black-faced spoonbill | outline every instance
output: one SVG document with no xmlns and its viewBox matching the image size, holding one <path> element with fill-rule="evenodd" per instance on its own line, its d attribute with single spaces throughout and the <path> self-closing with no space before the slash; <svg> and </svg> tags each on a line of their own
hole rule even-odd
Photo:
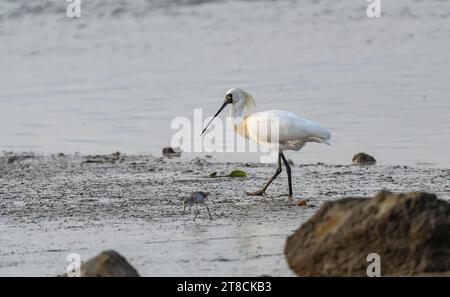
<svg viewBox="0 0 450 297">
<path fill-rule="evenodd" d="M 254 111 L 256 106 L 253 97 L 247 92 L 239 88 L 231 88 L 226 94 L 223 104 L 211 120 L 202 131 L 202 135 L 214 118 L 218 116 L 227 105 L 231 104 L 230 116 L 233 120 L 234 130 L 241 136 L 252 140 L 259 144 L 269 148 L 278 150 L 278 167 L 274 175 L 264 184 L 262 188 L 254 192 L 247 192 L 247 195 L 256 196 L 264 195 L 266 190 L 273 181 L 282 171 L 282 160 L 286 168 L 288 178 L 289 198 L 293 197 L 291 174 L 291 169 L 289 164 L 282 151 L 289 150 L 299 151 L 302 148 L 309 142 L 328 144 L 332 134 L 326 129 L 314 122 L 300 117 L 293 113 L 287 111 L 271 110 L 255 113 Z M 278 138 L 271 136 L 271 123 L 278 123 Z M 261 127 L 270 127 L 266 128 L 261 129 Z"/>
</svg>

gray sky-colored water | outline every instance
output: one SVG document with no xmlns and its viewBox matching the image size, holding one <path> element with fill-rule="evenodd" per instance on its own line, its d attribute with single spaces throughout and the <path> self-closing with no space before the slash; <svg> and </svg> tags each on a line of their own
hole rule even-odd
<svg viewBox="0 0 450 297">
<path fill-rule="evenodd" d="M 365 11 L 368 4 L 365 0 L 240 1 L 82 1 L 82 18 L 70 19 L 65 16 L 66 1 L 20 1 L 0 2 L 0 150 L 29 151 L 44 153 L 66 152 L 105 153 L 117 150 L 127 153 L 145 153 L 160 154 L 162 147 L 169 145 L 171 136 L 175 131 L 170 128 L 171 121 L 178 116 L 193 118 L 194 108 L 203 108 L 204 116 L 209 116 L 219 108 L 226 90 L 232 87 L 242 87 L 254 95 L 258 110 L 285 109 L 320 123 L 334 133 L 332 146 L 313 144 L 307 146 L 299 153 L 287 153 L 296 162 L 348 163 L 355 152 L 364 151 L 372 154 L 383 164 L 433 164 L 440 167 L 449 167 L 450 123 L 450 1 L 382 1 L 382 18 L 368 19 Z M 214 155 L 221 159 L 257 160 L 257 154 L 223 154 Z"/>
</svg>

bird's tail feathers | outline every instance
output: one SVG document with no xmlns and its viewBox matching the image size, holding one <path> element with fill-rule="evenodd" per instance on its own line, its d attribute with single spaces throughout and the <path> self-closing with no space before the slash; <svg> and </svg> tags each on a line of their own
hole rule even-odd
<svg viewBox="0 0 450 297">
<path fill-rule="evenodd" d="M 330 145 L 329 139 L 327 139 L 315 136 L 312 136 L 308 137 L 308 139 L 309 142 L 313 142 L 320 143 Z"/>
<path fill-rule="evenodd" d="M 315 142 L 330 145 L 331 135 L 331 133 L 326 129 L 322 128 L 318 131 L 315 131 L 315 135 L 307 137 L 310 142 Z"/>
</svg>

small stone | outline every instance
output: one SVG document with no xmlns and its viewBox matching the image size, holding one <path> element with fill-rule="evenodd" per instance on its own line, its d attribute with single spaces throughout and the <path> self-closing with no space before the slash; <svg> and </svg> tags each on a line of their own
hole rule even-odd
<svg viewBox="0 0 450 297">
<path fill-rule="evenodd" d="M 177 148 L 168 147 L 164 147 L 162 151 L 163 156 L 170 158 L 173 157 L 180 157 L 181 155 L 181 149 Z"/>
<path fill-rule="evenodd" d="M 297 203 L 298 206 L 306 207 L 307 205 L 307 204 L 306 200 L 302 199 L 303 200 L 299 200 Z"/>
<path fill-rule="evenodd" d="M 369 155 L 365 153 L 359 153 L 355 155 L 354 155 L 352 159 L 352 164 L 355 165 L 372 165 L 376 164 L 376 159 L 370 155 Z"/>
<path fill-rule="evenodd" d="M 111 154 L 113 160 L 115 161 L 119 159 L 121 155 L 122 154 L 118 151 L 115 152 Z"/>
</svg>

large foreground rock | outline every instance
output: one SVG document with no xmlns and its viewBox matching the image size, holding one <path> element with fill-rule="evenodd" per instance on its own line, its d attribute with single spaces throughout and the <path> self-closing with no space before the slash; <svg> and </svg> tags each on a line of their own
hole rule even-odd
<svg viewBox="0 0 450 297">
<path fill-rule="evenodd" d="M 382 192 L 372 199 L 350 198 L 325 203 L 315 215 L 287 239 L 285 250 L 286 258 L 291 269 L 299 276 L 366 276 L 367 263 L 367 255 L 371 253 L 379 253 L 381 261 L 381 275 L 419 275 L 448 274 L 450 270 L 450 205 L 447 201 L 438 200 L 435 195 L 426 193 L 417 193 L 395 194 L 388 192 Z"/>
<path fill-rule="evenodd" d="M 90 259 L 85 263 L 81 265 L 81 276 L 84 277 L 139 277 L 138 273 L 127 261 L 127 260 L 118 253 L 112 250 L 107 250 L 109 251 L 104 251 L 95 257 Z"/>
</svg>

